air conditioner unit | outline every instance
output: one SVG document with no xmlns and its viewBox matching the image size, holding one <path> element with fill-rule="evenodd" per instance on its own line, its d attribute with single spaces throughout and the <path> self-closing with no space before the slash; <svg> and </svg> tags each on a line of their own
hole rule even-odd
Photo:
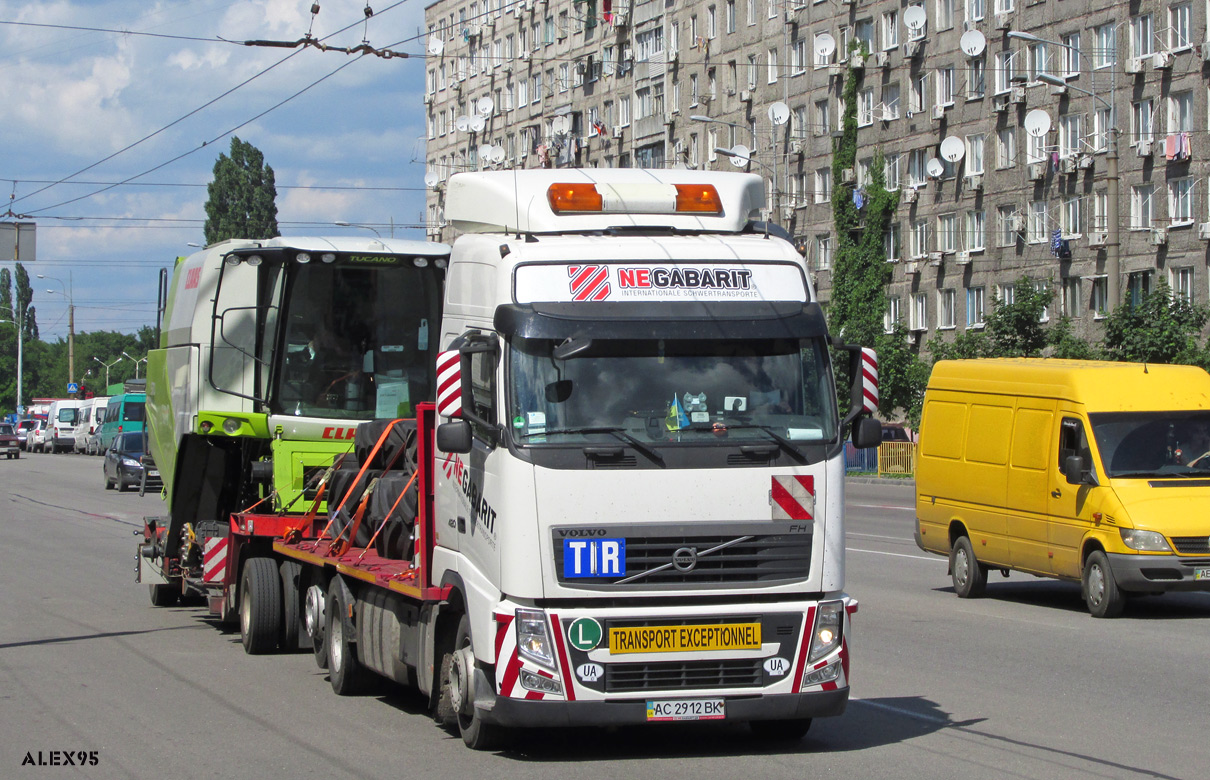
<svg viewBox="0 0 1210 780">
<path fill-rule="evenodd" d="M 1028 166 L 1028 178 L 1032 181 L 1039 181 L 1045 178 L 1046 163 L 1038 162 L 1040 163 L 1030 163 Z"/>
<path fill-rule="evenodd" d="M 960 265 L 968 265 L 971 261 L 971 254 L 969 250 L 961 250 L 956 253 L 956 263 Z"/>
<path fill-rule="evenodd" d="M 974 190 L 981 190 L 983 187 L 983 177 L 980 173 L 966 176 L 965 180 L 967 188 Z"/>
<path fill-rule="evenodd" d="M 846 168 L 842 169 L 841 178 L 841 184 L 855 184 L 855 171 L 851 168 Z"/>
<path fill-rule="evenodd" d="M 529 61 L 531 57 L 531 52 L 527 49 L 521 51 L 519 55 L 519 59 L 523 61 Z"/>
<path fill-rule="evenodd" d="M 423 99 L 423 103 L 426 105 L 431 105 L 433 102 L 433 94 L 424 94 Z"/>
<path fill-rule="evenodd" d="M 1010 102 L 1019 104 L 1023 104 L 1026 99 L 1025 86 L 1013 86 L 1010 91 Z"/>
<path fill-rule="evenodd" d="M 994 111 L 1001 113 L 1007 112 L 1010 105 L 1008 95 L 998 95 L 993 98 L 993 107 Z"/>
<path fill-rule="evenodd" d="M 1060 157 L 1060 171 L 1064 174 L 1072 174 L 1077 170 L 1076 165 L 1076 160 L 1074 156 Z"/>
<path fill-rule="evenodd" d="M 513 72 L 513 67 L 511 63 L 504 63 L 501 67 L 501 72 L 505 74 L 509 74 Z"/>
<path fill-rule="evenodd" d="M 674 123 L 675 119 L 675 114 L 671 112 L 666 112 L 664 115 L 663 122 L 665 126 L 670 126 Z"/>
<path fill-rule="evenodd" d="M 1091 154 L 1080 154 L 1077 159 L 1077 164 L 1078 168 L 1086 170 L 1094 168 L 1095 159 Z"/>
<path fill-rule="evenodd" d="M 997 30 L 1006 30 L 1011 28 L 1011 18 L 1010 13 L 1000 12 L 995 14 L 995 18 L 994 25 Z"/>
<path fill-rule="evenodd" d="M 440 227 L 430 226 L 426 230 L 426 235 L 430 237 L 435 237 L 439 236 L 441 231 Z"/>
<path fill-rule="evenodd" d="M 1210 240 L 1210 222 L 1202 222 L 1204 223 L 1199 223 L 1198 232 L 1199 239 L 1206 240 Z"/>
<path fill-rule="evenodd" d="M 788 221 L 794 218 L 794 207 L 790 205 L 783 205 L 780 210 L 781 218 L 784 220 Z"/>
<path fill-rule="evenodd" d="M 917 202 L 919 195 L 918 190 L 914 188 L 907 188 L 902 191 L 902 200 L 906 203 L 913 203 Z"/>
<path fill-rule="evenodd" d="M 628 21 L 627 13 L 624 11 L 613 13 L 613 20 L 615 27 L 624 27 L 627 25 Z"/>
<path fill-rule="evenodd" d="M 1089 247 L 1100 247 L 1105 246 L 1107 239 L 1107 233 L 1103 231 L 1099 231 L 1090 233 L 1088 243 Z"/>
<path fill-rule="evenodd" d="M 1169 51 L 1160 50 L 1153 53 L 1152 58 L 1152 64 L 1155 69 L 1166 69 L 1171 68 L 1173 60 L 1173 54 Z"/>
<path fill-rule="evenodd" d="M 1139 74 L 1143 72 L 1143 58 L 1130 58 L 1126 63 L 1124 69 L 1127 74 Z"/>
<path fill-rule="evenodd" d="M 852 69 L 857 70 L 861 70 L 864 68 L 865 58 L 863 54 L 859 51 L 852 51 L 849 55 L 849 64 Z"/>
<path fill-rule="evenodd" d="M 829 77 L 841 77 L 844 73 L 844 65 L 836 63 L 828 64 L 827 71 Z"/>
<path fill-rule="evenodd" d="M 1157 246 L 1165 245 L 1168 240 L 1168 229 L 1165 227 L 1152 228 L 1150 239 L 1150 244 Z"/>
<path fill-rule="evenodd" d="M 1067 85 L 1051 85 L 1049 89 L 1049 94 L 1053 96 L 1061 96 L 1067 94 L 1068 90 Z"/>
<path fill-rule="evenodd" d="M 677 50 L 672 50 L 667 53 L 667 64 L 677 64 L 679 56 Z"/>
<path fill-rule="evenodd" d="M 933 105 L 931 113 L 932 119 L 937 120 L 944 118 L 945 114 L 945 107 L 941 105 Z"/>
<path fill-rule="evenodd" d="M 1204 61 L 1210 61 L 1210 43 L 1205 43 L 1207 44 L 1203 44 L 1199 47 L 1201 56 Z"/>
<path fill-rule="evenodd" d="M 914 58 L 921 53 L 921 44 L 917 41 L 906 41 L 903 46 L 903 53 L 905 58 Z"/>
<path fill-rule="evenodd" d="M 1020 214 L 1013 214 L 1010 219 L 1009 225 L 1013 231 L 1019 233 L 1024 231 L 1025 227 L 1025 217 Z"/>
<path fill-rule="evenodd" d="M 1151 141 L 1138 141 L 1136 147 L 1137 153 L 1139 157 L 1147 157 L 1152 155 L 1152 149 L 1153 145 Z"/>
<path fill-rule="evenodd" d="M 940 266 L 943 259 L 943 252 L 937 251 L 928 253 L 928 261 L 930 266 Z"/>
<path fill-rule="evenodd" d="M 874 54 L 874 63 L 877 67 L 884 68 L 889 67 L 889 58 L 888 53 L 884 51 L 881 51 Z"/>
<path fill-rule="evenodd" d="M 801 156 L 805 151 L 806 143 L 800 139 L 792 139 L 789 143 L 789 148 L 790 154 Z"/>
<path fill-rule="evenodd" d="M 752 96 L 751 90 L 744 89 L 740 91 L 740 98 L 741 102 L 749 103 L 752 102 L 753 97 Z"/>
<path fill-rule="evenodd" d="M 905 274 L 917 275 L 921 272 L 922 263 L 918 261 L 910 261 L 904 264 Z"/>
</svg>

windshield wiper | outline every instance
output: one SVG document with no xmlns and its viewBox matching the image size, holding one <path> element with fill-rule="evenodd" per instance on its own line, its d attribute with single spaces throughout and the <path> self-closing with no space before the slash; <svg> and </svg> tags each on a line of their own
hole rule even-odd
<svg viewBox="0 0 1210 780">
<path fill-rule="evenodd" d="M 723 423 L 726 429 L 753 429 L 758 430 L 764 433 L 789 453 L 801 460 L 805 460 L 805 457 L 800 449 L 791 440 L 775 431 L 772 426 L 762 424 L 750 423 L 731 424 L 727 423 Z"/>
<path fill-rule="evenodd" d="M 609 434 L 622 441 L 628 443 L 634 448 L 645 454 L 648 458 L 664 466 L 664 458 L 656 449 L 638 439 L 621 427 L 612 426 L 601 426 L 599 427 L 589 427 L 551 430 L 545 431 L 545 435 L 568 434 L 589 434 L 596 433 Z"/>
<path fill-rule="evenodd" d="M 1121 472 L 1110 474 L 1110 478 L 1175 478 L 1180 476 L 1179 474 L 1158 472 L 1159 471 L 1134 471 L 1132 472 Z"/>
</svg>

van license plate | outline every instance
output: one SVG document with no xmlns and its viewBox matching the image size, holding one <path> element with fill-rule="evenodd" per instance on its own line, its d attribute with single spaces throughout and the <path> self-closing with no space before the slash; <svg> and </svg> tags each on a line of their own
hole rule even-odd
<svg viewBox="0 0 1210 780">
<path fill-rule="evenodd" d="M 723 699 L 700 699 L 696 700 L 681 700 L 647 701 L 647 718 L 648 722 L 665 721 L 712 720 L 725 719 L 725 703 Z"/>
<path fill-rule="evenodd" d="M 1194 580 L 1210 580 L 1210 568 L 1198 568 L 1194 570 Z"/>
</svg>

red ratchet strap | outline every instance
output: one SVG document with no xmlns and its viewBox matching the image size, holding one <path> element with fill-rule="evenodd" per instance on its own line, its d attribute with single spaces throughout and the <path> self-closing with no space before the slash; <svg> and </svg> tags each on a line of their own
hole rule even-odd
<svg viewBox="0 0 1210 780">
<path fill-rule="evenodd" d="M 368 467 L 383 445 L 396 424 L 404 422 L 404 418 L 398 418 L 391 421 L 381 434 L 357 474 L 353 482 L 354 485 L 358 484 L 364 475 Z M 340 503 L 335 510 L 330 512 L 330 520 L 319 535 L 317 542 L 325 538 L 337 515 L 351 496 L 353 491 L 349 491 L 342 498 Z M 361 519 L 360 510 L 350 529 L 349 542 L 354 538 Z M 387 465 L 386 470 L 390 469 L 406 447 L 401 447 Z M 330 548 L 329 553 L 336 549 L 336 543 Z"/>
<path fill-rule="evenodd" d="M 310 527 L 324 498 L 327 484 L 333 474 L 343 462 L 344 458 L 350 453 L 341 453 L 334 461 L 333 465 L 326 469 L 318 485 L 316 495 L 309 509 L 303 516 L 298 524 L 289 528 L 283 533 L 282 540 L 287 543 L 293 543 L 300 540 L 304 529 Z"/>
<path fill-rule="evenodd" d="M 378 536 L 384 528 L 390 518 L 415 481 L 419 472 L 418 467 L 407 484 L 383 519 L 381 523 L 369 541 L 366 548 L 359 557 L 358 559 L 359 563 L 372 547 Z"/>
</svg>

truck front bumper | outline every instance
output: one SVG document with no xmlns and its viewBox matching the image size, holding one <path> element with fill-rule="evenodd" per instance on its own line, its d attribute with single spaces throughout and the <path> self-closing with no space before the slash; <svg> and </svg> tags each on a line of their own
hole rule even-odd
<svg viewBox="0 0 1210 780">
<path fill-rule="evenodd" d="M 1176 555 L 1152 555 L 1108 554 L 1114 578 L 1119 588 L 1126 590 L 1145 592 L 1176 591 L 1210 591 L 1210 563 L 1205 556 L 1192 559 Z M 1203 573 L 1198 579 L 1198 571 Z"/>
<path fill-rule="evenodd" d="M 516 727 L 543 727 L 603 725 L 629 725 L 647 723 L 647 700 L 605 701 L 535 701 L 523 699 L 496 697 L 494 702 L 477 703 L 477 708 L 485 721 Z M 725 697 L 726 721 L 778 720 L 838 716 L 844 712 L 849 696 L 849 687 L 843 689 L 792 694 Z M 656 698 L 670 698 L 665 694 Z"/>
</svg>

